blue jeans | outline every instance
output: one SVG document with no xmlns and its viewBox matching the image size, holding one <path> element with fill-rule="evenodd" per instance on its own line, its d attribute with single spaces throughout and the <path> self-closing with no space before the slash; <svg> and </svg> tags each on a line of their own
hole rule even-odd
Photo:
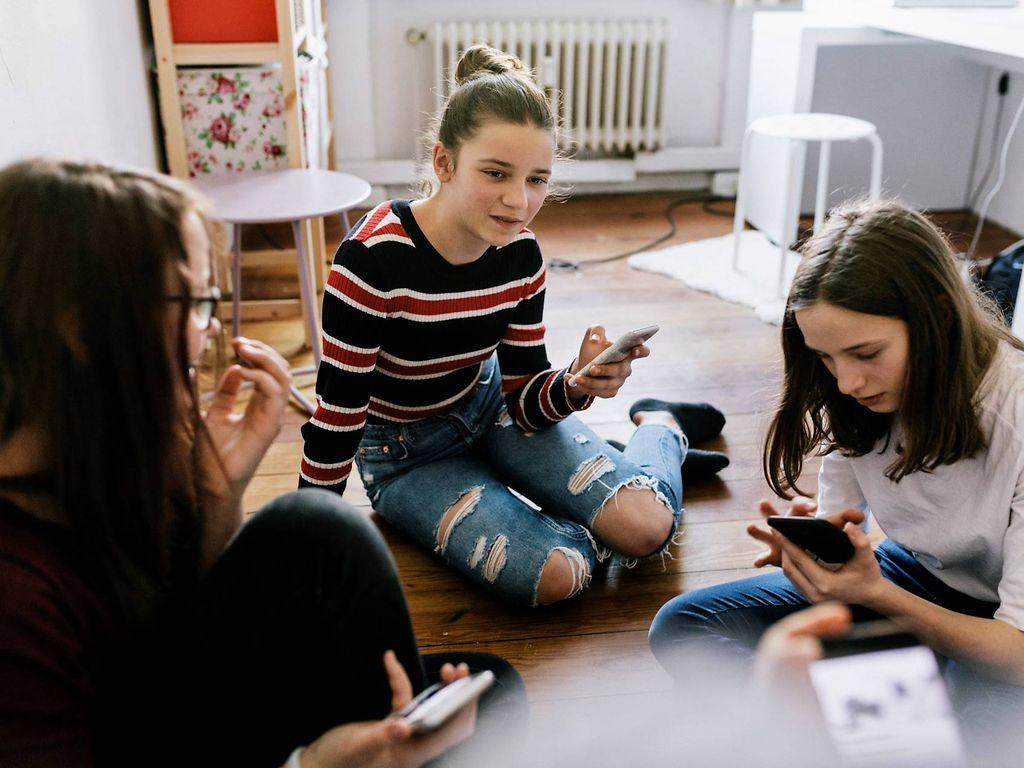
<svg viewBox="0 0 1024 768">
<path fill-rule="evenodd" d="M 460 574 L 514 602 L 535 605 L 542 570 L 550 554 L 559 550 L 568 560 L 575 576 L 574 594 L 586 587 L 597 562 L 610 554 L 592 535 L 595 519 L 604 504 L 622 487 L 652 489 L 674 516 L 673 534 L 680 520 L 682 493 L 680 469 L 686 446 L 679 434 L 665 427 L 651 425 L 638 428 L 622 454 L 573 416 L 540 432 L 526 433 L 513 422 L 506 411 L 496 357 L 485 363 L 474 391 L 445 413 L 409 424 L 367 424 L 355 461 L 373 507 L 385 519 L 440 556 Z M 460 511 L 442 532 L 440 524 L 447 511 L 457 505 Z"/>
<path fill-rule="evenodd" d="M 672 599 L 660 609 L 651 626 L 649 637 L 652 651 L 664 668 L 682 684 L 693 668 L 688 660 L 702 657 L 697 651 L 711 647 L 739 659 L 748 660 L 763 633 L 778 620 L 811 604 L 779 569 L 770 573 L 689 592 Z M 982 756 L 988 749 L 1000 750 L 1014 734 L 1024 712 L 1024 689 L 987 678 L 956 662 L 946 661 L 945 674 L 971 753 Z M 919 597 L 956 612 L 982 618 L 992 618 L 999 605 L 971 597 L 949 587 L 919 564 L 911 553 L 887 538 L 875 549 L 884 578 Z M 861 606 L 851 606 L 854 621 L 882 618 L 878 614 Z"/>
<path fill-rule="evenodd" d="M 734 655 L 748 656 L 768 627 L 783 617 L 809 606 L 809 602 L 779 569 L 770 573 L 689 592 L 672 599 L 660 609 L 651 626 L 649 638 L 653 653 L 671 673 L 673 666 L 673 657 L 687 649 L 692 643 L 709 644 Z M 883 577 L 916 595 L 953 611 L 990 619 L 998 606 L 963 594 L 947 586 L 918 563 L 911 553 L 887 538 L 875 549 Z M 851 606 L 855 622 L 881 617 L 877 614 L 859 606 Z"/>
</svg>

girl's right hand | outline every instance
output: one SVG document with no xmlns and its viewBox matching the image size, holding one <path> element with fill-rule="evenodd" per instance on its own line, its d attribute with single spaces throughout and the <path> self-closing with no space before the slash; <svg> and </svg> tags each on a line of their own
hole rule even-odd
<svg viewBox="0 0 1024 768">
<path fill-rule="evenodd" d="M 782 564 L 782 552 L 778 533 L 772 529 L 752 524 L 747 527 L 747 533 L 752 537 L 768 545 L 769 550 L 754 560 L 753 566 L 759 568 L 770 564 L 780 568 Z M 814 515 L 818 507 L 814 500 L 797 496 L 792 502 L 787 516 L 809 517 Z M 841 529 L 848 521 L 858 525 L 864 521 L 864 514 L 861 510 L 850 509 L 823 517 Z M 759 503 L 759 510 L 762 516 L 766 518 L 780 514 L 768 500 L 762 499 Z"/>
<path fill-rule="evenodd" d="M 464 707 L 439 729 L 431 733 L 415 735 L 409 725 L 399 718 L 389 717 L 382 720 L 352 723 L 332 729 L 318 739 L 300 754 L 301 768 L 416 768 L 435 758 L 472 735 L 475 727 L 477 705 L 475 701 Z M 412 699 L 412 687 L 404 670 L 392 651 L 387 651 L 383 657 L 392 691 L 392 712 L 397 712 Z M 447 663 L 441 670 L 442 682 L 449 683 L 468 675 L 470 670 L 463 663 L 456 668 Z"/>
<path fill-rule="evenodd" d="M 199 464 L 201 485 L 208 501 L 214 499 L 224 504 L 237 503 L 269 447 L 281 429 L 283 413 L 289 398 L 290 373 L 287 363 L 279 353 L 263 342 L 240 337 L 231 342 L 240 360 L 248 366 L 232 365 L 224 374 L 204 419 L 205 433 L 210 438 L 199 443 Z M 240 414 L 234 410 L 243 382 L 250 382 L 253 387 L 244 411 Z"/>
</svg>

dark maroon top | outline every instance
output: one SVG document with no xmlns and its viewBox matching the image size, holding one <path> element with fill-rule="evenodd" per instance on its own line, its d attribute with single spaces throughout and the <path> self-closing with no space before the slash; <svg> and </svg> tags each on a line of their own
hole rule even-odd
<svg viewBox="0 0 1024 768">
<path fill-rule="evenodd" d="M 76 548 L 71 531 L 63 526 L 42 522 L 0 498 L 0 764 L 6 768 L 34 766 L 87 766 L 92 764 L 98 652 L 112 628 L 96 594 L 86 584 L 76 563 Z"/>
</svg>

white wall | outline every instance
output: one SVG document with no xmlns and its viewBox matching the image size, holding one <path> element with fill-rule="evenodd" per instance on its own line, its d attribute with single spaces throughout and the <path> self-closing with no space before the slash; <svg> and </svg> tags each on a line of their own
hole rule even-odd
<svg viewBox="0 0 1024 768">
<path fill-rule="evenodd" d="M 813 111 L 853 115 L 874 123 L 884 144 L 883 187 L 885 194 L 895 195 L 911 205 L 940 210 L 961 208 L 964 202 L 972 145 L 980 116 L 987 75 L 986 67 L 963 58 L 957 50 L 945 45 L 921 43 L 902 45 L 847 45 L 825 46 L 819 49 L 811 104 Z M 869 186 L 870 146 L 865 141 L 834 144 L 830 166 L 829 205 L 835 205 L 853 194 L 865 194 Z M 808 153 L 801 210 L 813 211 L 818 165 L 817 146 Z"/>
<path fill-rule="evenodd" d="M 959 209 L 966 203 L 972 151 L 977 136 L 979 147 L 973 184 L 977 186 L 987 166 L 990 152 L 995 151 L 997 164 L 975 205 L 975 211 L 995 181 L 998 169 L 998 156 L 1014 114 L 1024 96 L 1024 71 L 1011 72 L 997 143 L 992 149 L 992 125 L 996 112 L 996 82 L 1003 69 L 986 67 L 947 45 L 865 48 L 853 46 L 820 49 L 812 105 L 816 111 L 852 113 L 875 123 L 885 144 L 884 189 L 910 203 L 933 209 Z M 988 218 L 1016 232 L 1024 234 L 1024 120 L 1023 116 L 1009 150 L 1005 182 L 989 208 Z M 835 147 L 832 157 L 833 179 L 843 179 L 844 186 L 831 185 L 830 204 L 838 202 L 851 190 L 858 193 L 867 187 L 869 152 L 865 143 Z M 812 151 L 807 157 L 802 210 L 812 211 L 818 159 Z"/>
<path fill-rule="evenodd" d="M 0 0 L 0 166 L 23 157 L 38 155 L 69 156 L 156 169 L 159 165 L 158 142 L 149 86 L 140 8 L 135 0 Z"/>
<path fill-rule="evenodd" d="M 388 160 L 396 180 L 401 178 L 418 152 L 417 130 L 422 130 L 435 105 L 431 90 L 434 84 L 432 40 L 410 46 L 405 37 L 409 29 L 431 30 L 435 21 L 489 19 L 658 17 L 668 19 L 671 39 L 666 60 L 666 95 L 664 116 L 668 148 L 730 147 L 737 150 L 742 127 L 748 65 L 751 9 L 712 0 L 572 0 L 520 0 L 513 6 L 456 0 L 343 0 L 328 2 L 328 31 L 331 57 L 336 157 L 338 165 L 388 176 Z M 682 167 L 665 170 L 689 170 Z"/>
<path fill-rule="evenodd" d="M 745 120 L 751 9 L 709 0 L 592 0 L 564 0 L 559 5 L 541 0 L 521 0 L 513 8 L 453 0 L 328 0 L 328 18 L 337 160 L 342 167 L 353 161 L 396 160 L 396 180 L 407 172 L 416 149 L 414 129 L 432 108 L 432 55 L 429 41 L 410 47 L 404 38 L 407 28 L 427 28 L 438 19 L 648 15 L 668 18 L 672 34 L 668 66 L 666 119 L 669 147 L 737 147 Z M 42 154 L 74 156 L 154 168 L 160 165 L 159 139 L 151 91 L 141 0 L 0 0 L 0 165 L 21 157 Z M 1024 127 L 1022 123 L 1011 149 L 1006 183 L 988 211 L 992 220 L 1024 233 Z M 1024 93 L 1024 72 L 1012 73 L 1003 116 L 1002 137 Z M 958 139 L 956 157 L 935 157 L 934 171 L 966 179 L 962 166 L 969 147 Z M 973 89 L 962 91 L 959 111 L 950 111 L 949 120 L 977 121 L 978 97 Z M 824 62 L 825 80 L 842 83 L 842 69 L 852 63 L 838 50 L 834 62 Z M 995 105 L 991 96 L 983 125 L 979 173 L 983 170 Z M 899 178 L 896 145 L 887 154 L 886 177 Z M 880 81 L 887 98 L 898 98 L 898 77 Z M 824 109 L 836 89 L 815 93 L 815 107 Z M 843 156 L 836 152 L 837 178 L 842 177 Z M 814 160 L 811 156 L 806 172 L 813 188 Z M 963 133 L 949 125 L 935 128 L 945 133 Z M 929 181 L 915 180 L 904 192 L 925 184 Z M 863 160 L 852 156 L 848 161 L 860 168 Z M 866 104 L 871 92 L 857 95 Z"/>
</svg>

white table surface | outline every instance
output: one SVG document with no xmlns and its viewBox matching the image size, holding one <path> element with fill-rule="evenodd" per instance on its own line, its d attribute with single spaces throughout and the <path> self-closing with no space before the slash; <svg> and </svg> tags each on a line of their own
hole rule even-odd
<svg viewBox="0 0 1024 768">
<path fill-rule="evenodd" d="M 224 174 L 194 178 L 189 181 L 213 203 L 216 217 L 234 224 L 289 222 L 336 214 L 351 209 L 366 200 L 370 194 L 370 186 L 366 181 L 353 175 L 335 171 L 314 169 L 285 169 L 263 172 Z"/>
</svg>

